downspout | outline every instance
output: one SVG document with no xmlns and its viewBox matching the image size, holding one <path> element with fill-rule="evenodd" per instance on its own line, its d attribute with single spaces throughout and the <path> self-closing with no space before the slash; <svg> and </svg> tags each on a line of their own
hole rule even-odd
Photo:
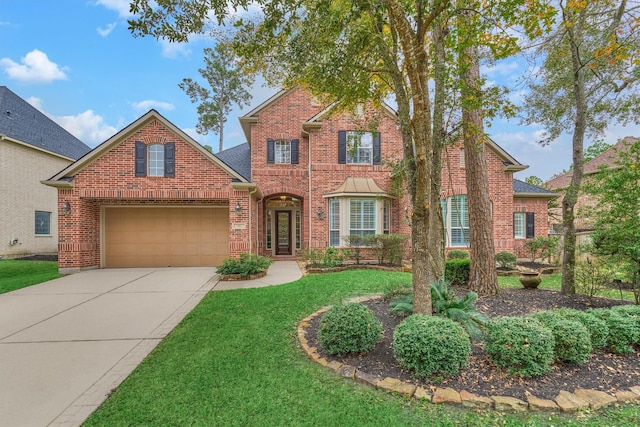
<svg viewBox="0 0 640 427">
<path fill-rule="evenodd" d="M 309 224 L 307 250 L 309 250 L 311 246 L 312 232 L 313 227 L 312 226 L 312 214 L 313 210 L 311 205 L 312 185 L 312 169 L 311 146 L 311 136 L 310 132 L 307 133 L 308 137 L 308 176 L 309 174 L 308 185 L 308 221 Z"/>
<path fill-rule="evenodd" d="M 250 227 L 248 235 L 249 235 L 249 255 L 253 254 L 252 253 L 252 235 L 251 231 L 252 223 L 252 211 L 251 207 L 252 207 L 251 199 L 253 194 L 259 190 L 256 186 L 254 189 L 249 191 L 248 207 L 249 213 L 248 211 L 249 217 L 248 219 L 249 223 L 249 227 Z M 258 224 L 256 224 L 256 243 L 258 240 L 258 228 L 259 228 Z M 256 247 L 256 254 L 258 252 Z M 258 203 L 258 201 L 255 202 Z"/>
</svg>

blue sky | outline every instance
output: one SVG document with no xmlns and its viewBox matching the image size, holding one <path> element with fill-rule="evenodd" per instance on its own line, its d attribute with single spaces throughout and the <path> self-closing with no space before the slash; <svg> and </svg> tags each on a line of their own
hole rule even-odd
<svg viewBox="0 0 640 427">
<path fill-rule="evenodd" d="M 199 79 L 198 68 L 203 67 L 203 48 L 212 46 L 211 41 L 203 37 L 194 38 L 187 44 L 172 44 L 150 38 L 134 38 L 127 28 L 127 19 L 130 18 L 128 0 L 0 0 L 0 85 L 4 85 L 42 111 L 89 146 L 94 147 L 153 108 L 204 145 L 208 144 L 217 149 L 218 136 L 214 134 L 200 135 L 195 132 L 197 117 L 196 107 L 178 86 L 184 77 Z M 522 179 L 532 174 L 546 179 L 568 167 L 571 162 L 570 137 L 566 136 L 543 148 L 535 142 L 542 128 L 521 126 L 517 118 L 509 121 L 496 119 L 486 132 L 500 145 L 522 163 L 531 167 L 515 176 Z M 525 66 L 511 60 L 482 70 L 490 81 L 512 80 L 526 72 Z M 243 112 L 236 108 L 229 116 L 225 131 L 225 149 L 243 143 L 245 139 L 237 119 Z M 278 91 L 257 83 L 252 90 L 253 98 L 245 113 Z M 605 142 L 612 143 L 627 135 L 640 136 L 640 125 L 624 129 L 609 129 Z M 523 92 L 515 92 L 514 99 L 527 95 Z"/>
</svg>

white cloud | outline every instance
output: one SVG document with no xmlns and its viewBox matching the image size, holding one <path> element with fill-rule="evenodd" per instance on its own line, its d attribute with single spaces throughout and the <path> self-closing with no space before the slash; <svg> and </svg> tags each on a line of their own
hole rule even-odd
<svg viewBox="0 0 640 427">
<path fill-rule="evenodd" d="M 75 116 L 56 116 L 50 117 L 56 122 L 69 132 L 91 147 L 94 147 L 115 134 L 117 130 L 115 127 L 105 124 L 102 116 L 95 114 L 92 110 L 88 110 Z"/>
<path fill-rule="evenodd" d="M 119 16 L 125 18 L 133 16 L 130 12 L 130 0 L 96 0 L 95 4 L 104 6 L 105 8 L 118 12 Z"/>
<path fill-rule="evenodd" d="M 27 103 L 28 103 L 40 111 L 44 113 L 42 106 L 43 106 L 43 102 L 42 99 L 35 97 L 30 97 L 26 99 Z"/>
<path fill-rule="evenodd" d="M 113 30 L 116 26 L 117 24 L 114 22 L 109 24 L 104 28 L 100 27 L 99 26 L 96 30 L 100 36 L 105 37 L 107 37 Z"/>
<path fill-rule="evenodd" d="M 9 78 L 27 83 L 50 83 L 56 80 L 65 80 L 68 78 L 65 72 L 68 68 L 59 66 L 55 63 L 50 61 L 46 54 L 35 48 L 34 50 L 26 54 L 21 60 L 21 65 L 8 58 L 4 58 L 0 59 L 0 67 L 4 69 Z"/>
<path fill-rule="evenodd" d="M 172 111 L 175 110 L 175 106 L 171 103 L 153 100 L 146 100 L 138 102 L 132 104 L 133 108 L 137 110 L 146 111 L 152 109 L 156 109 L 168 111 Z"/>
<path fill-rule="evenodd" d="M 169 59 L 177 59 L 178 57 L 182 57 L 186 58 L 190 56 L 191 51 L 188 47 L 188 43 L 178 43 L 170 42 L 167 40 L 162 39 L 160 41 L 162 52 L 162 56 Z"/>
<path fill-rule="evenodd" d="M 514 61 L 506 62 L 508 61 L 500 61 L 490 66 L 482 66 L 482 74 L 492 77 L 497 76 L 510 76 L 519 69 L 519 64 Z"/>
</svg>

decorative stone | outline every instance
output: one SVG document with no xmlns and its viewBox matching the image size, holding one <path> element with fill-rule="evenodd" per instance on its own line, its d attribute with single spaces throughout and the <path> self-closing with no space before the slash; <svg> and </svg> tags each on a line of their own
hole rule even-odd
<svg viewBox="0 0 640 427">
<path fill-rule="evenodd" d="M 419 399 L 427 400 L 428 401 L 432 401 L 432 396 L 430 393 L 429 394 L 425 388 L 418 386 L 415 391 L 414 394 L 414 398 Z"/>
<path fill-rule="evenodd" d="M 622 403 L 625 402 L 632 402 L 636 401 L 640 399 L 639 395 L 631 391 L 617 391 L 616 393 L 615 391 L 615 396 L 618 402 Z"/>
<path fill-rule="evenodd" d="M 381 377 L 377 375 L 368 374 L 368 373 L 358 370 L 357 369 L 354 376 L 354 380 L 359 383 L 371 386 L 376 387 L 376 385 L 381 379 Z"/>
<path fill-rule="evenodd" d="M 492 407 L 494 402 L 491 398 L 480 396 L 473 393 L 468 392 L 465 390 L 461 390 L 459 394 L 462 402 L 462 406 L 470 408 L 481 409 L 487 409 Z"/>
<path fill-rule="evenodd" d="M 640 386 L 634 386 L 629 388 L 630 391 L 640 396 Z"/>
<path fill-rule="evenodd" d="M 348 365 L 342 365 L 337 371 L 338 375 L 342 376 L 343 377 L 351 379 L 354 379 L 355 375 L 356 369 L 354 366 Z"/>
<path fill-rule="evenodd" d="M 525 392 L 529 406 L 530 411 L 557 411 L 559 408 L 557 404 L 552 400 L 544 399 L 539 398 L 533 395 L 528 392 Z"/>
<path fill-rule="evenodd" d="M 588 407 L 589 403 L 575 395 L 567 391 L 561 390 L 555 400 L 562 412 L 569 413 L 575 412 L 580 409 L 584 409 Z"/>
<path fill-rule="evenodd" d="M 521 400 L 513 397 L 505 396 L 492 396 L 492 401 L 493 399 L 495 409 L 502 411 L 519 412 L 523 412 L 527 410 L 528 406 L 527 402 Z"/>
<path fill-rule="evenodd" d="M 431 402 L 436 403 L 446 403 L 461 404 L 462 402 L 460 395 L 457 391 L 451 388 L 437 388 Z"/>
<path fill-rule="evenodd" d="M 376 386 L 384 389 L 404 395 L 409 396 L 413 396 L 416 389 L 416 385 L 404 382 L 398 379 L 394 378 L 387 377 L 377 383 Z"/>
<path fill-rule="evenodd" d="M 596 390 L 590 389 L 577 389 L 573 392 L 576 396 L 588 402 L 590 407 L 594 409 L 598 409 L 611 404 L 617 402 L 616 398 L 604 392 Z"/>
<path fill-rule="evenodd" d="M 328 367 L 328 362 L 325 358 L 321 358 L 321 357 L 316 360 L 317 363 L 324 367 Z"/>
<path fill-rule="evenodd" d="M 336 372 L 338 372 L 338 371 L 343 364 L 339 362 L 334 360 L 335 361 L 330 361 L 327 365 L 328 368 Z"/>
</svg>

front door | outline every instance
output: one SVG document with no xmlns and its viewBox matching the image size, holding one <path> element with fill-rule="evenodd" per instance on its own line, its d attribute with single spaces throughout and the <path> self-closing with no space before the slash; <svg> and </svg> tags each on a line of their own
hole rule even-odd
<svg viewBox="0 0 640 427">
<path fill-rule="evenodd" d="M 276 248 L 276 255 L 292 255 L 291 234 L 291 211 L 275 211 L 276 223 L 276 242 L 275 240 Z"/>
</svg>

